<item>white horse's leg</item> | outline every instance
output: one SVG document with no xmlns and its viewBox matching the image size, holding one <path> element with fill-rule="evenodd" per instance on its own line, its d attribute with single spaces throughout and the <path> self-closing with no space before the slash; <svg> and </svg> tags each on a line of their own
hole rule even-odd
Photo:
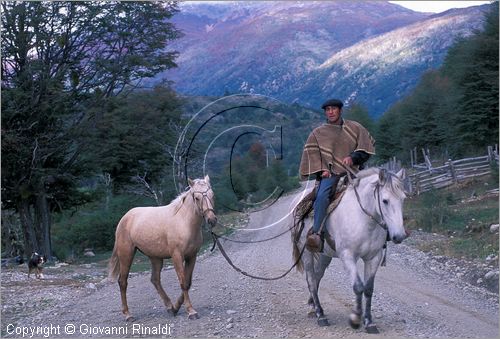
<svg viewBox="0 0 500 339">
<path fill-rule="evenodd" d="M 368 333 L 379 333 L 378 329 L 372 320 L 371 309 L 371 304 L 374 287 L 375 276 L 383 256 L 382 251 L 380 251 L 375 257 L 370 260 L 364 262 L 364 287 L 365 303 L 364 320 L 364 324 L 365 328 Z"/>
<path fill-rule="evenodd" d="M 329 325 L 328 321 L 324 315 L 324 312 L 321 306 L 319 299 L 318 293 L 319 289 L 319 285 L 322 278 L 326 269 L 329 265 L 332 259 L 330 256 L 320 255 L 318 260 L 314 260 L 314 255 L 307 250 L 307 258 L 305 263 L 306 271 L 306 278 L 308 285 L 310 296 L 308 303 L 313 309 L 310 313 L 314 313 L 316 315 L 318 324 L 320 326 L 327 326 Z"/>
<path fill-rule="evenodd" d="M 349 320 L 351 327 L 356 329 L 360 327 L 361 322 L 362 308 L 362 299 L 364 290 L 364 286 L 362 281 L 359 275 L 357 270 L 356 261 L 352 255 L 344 253 L 341 257 L 344 264 L 344 266 L 350 277 L 353 288 L 356 298 L 356 303 L 350 315 Z"/>
</svg>

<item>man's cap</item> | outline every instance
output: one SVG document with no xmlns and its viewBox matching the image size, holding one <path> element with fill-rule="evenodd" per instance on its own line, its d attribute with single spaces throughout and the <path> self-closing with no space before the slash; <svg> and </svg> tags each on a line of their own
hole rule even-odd
<svg viewBox="0 0 500 339">
<path fill-rule="evenodd" d="M 343 106 L 343 102 L 341 100 L 335 99 L 330 99 L 328 100 L 322 104 L 321 108 L 324 109 L 328 106 L 333 106 L 337 107 L 341 109 Z"/>
</svg>

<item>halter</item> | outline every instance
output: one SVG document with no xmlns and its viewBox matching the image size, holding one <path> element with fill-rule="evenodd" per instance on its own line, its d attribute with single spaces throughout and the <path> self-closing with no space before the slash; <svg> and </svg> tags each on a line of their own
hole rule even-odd
<svg viewBox="0 0 500 339">
<path fill-rule="evenodd" d="M 358 193 L 355 185 L 353 183 L 353 188 L 359 205 L 363 212 L 375 222 L 385 230 L 388 231 L 388 227 L 386 222 L 385 222 L 380 202 L 380 184 L 377 183 L 375 188 L 374 191 L 374 198 L 377 193 L 377 197 L 379 209 L 380 213 L 381 221 L 378 220 L 370 213 L 364 208 L 361 202 L 360 197 Z"/>
<path fill-rule="evenodd" d="M 205 220 L 205 214 L 210 211 L 215 214 L 215 211 L 211 208 L 209 206 L 207 202 L 207 209 L 203 210 L 204 202 L 205 202 L 205 198 L 209 200 L 211 200 L 209 199 L 207 192 L 212 189 L 209 187 L 204 191 L 192 191 L 191 193 L 196 206 L 197 206 L 198 210 Z M 202 194 L 201 207 L 197 204 L 195 198 L 195 194 Z"/>
<path fill-rule="evenodd" d="M 353 173 L 352 169 L 348 167 L 344 166 L 343 166 L 346 170 L 353 188 L 359 205 L 361 209 L 369 218 L 375 222 L 385 230 L 388 231 L 388 227 L 386 222 L 385 221 L 380 202 L 380 185 L 378 182 L 374 190 L 374 198 L 377 193 L 377 197 L 381 220 L 381 221 L 377 220 L 374 216 L 363 207 L 359 194 L 353 182 L 353 177 L 355 177 L 355 173 Z"/>
</svg>

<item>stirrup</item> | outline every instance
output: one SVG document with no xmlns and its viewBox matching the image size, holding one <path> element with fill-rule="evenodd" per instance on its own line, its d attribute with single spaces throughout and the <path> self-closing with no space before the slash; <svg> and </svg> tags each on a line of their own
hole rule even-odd
<svg viewBox="0 0 500 339">
<path fill-rule="evenodd" d="M 306 240 L 305 247 L 311 252 L 323 252 L 324 246 L 324 236 L 321 234 L 315 233 L 310 230 L 307 235 Z"/>
</svg>

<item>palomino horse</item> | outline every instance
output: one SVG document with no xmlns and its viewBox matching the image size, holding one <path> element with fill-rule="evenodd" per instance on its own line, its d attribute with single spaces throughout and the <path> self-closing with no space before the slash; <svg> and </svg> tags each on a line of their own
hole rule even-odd
<svg viewBox="0 0 500 339">
<path fill-rule="evenodd" d="M 348 187 L 338 206 L 326 219 L 324 227 L 326 228 L 325 236 L 326 240 L 323 253 L 315 255 L 307 250 L 304 251 L 297 269 L 301 271 L 305 268 L 310 297 L 308 303 L 311 307 L 310 315 L 315 313 L 319 326 L 328 326 L 328 321 L 324 315 L 318 296 L 319 283 L 334 256 L 341 259 L 347 272 L 350 276 L 356 299 L 356 304 L 350 316 L 350 323 L 353 328 L 359 328 L 361 322 L 362 308 L 362 296 L 365 295 L 364 325 L 367 332 L 372 333 L 379 333 L 372 320 L 371 305 L 375 276 L 383 257 L 383 249 L 387 237 L 395 243 L 401 243 L 408 235 L 403 225 L 402 211 L 405 194 L 402 182 L 404 170 L 394 174 L 383 169 L 371 168 L 358 173 L 357 177 Z M 294 241 L 294 258 L 298 259 L 307 232 L 302 232 L 298 241 Z M 356 265 L 360 258 L 364 263 L 364 280 L 361 279 Z M 294 229 L 295 236 L 300 230 L 297 222 Z M 306 229 L 312 225 L 312 220 L 308 217 Z"/>
<path fill-rule="evenodd" d="M 162 299 L 169 312 L 175 315 L 184 302 L 189 319 L 196 319 L 198 316 L 191 303 L 188 292 L 190 288 L 197 254 L 203 242 L 201 226 L 204 218 L 212 227 L 217 220 L 214 210 L 214 196 L 208 175 L 203 179 L 188 180 L 190 188 L 181 194 L 168 205 L 157 207 L 140 207 L 132 209 L 124 215 L 117 226 L 114 249 L 109 264 L 109 279 L 118 279 L 121 295 L 122 311 L 128 321 L 133 321 L 134 319 L 129 312 L 126 295 L 128 274 L 137 249 L 149 257 L 152 266 L 151 281 Z M 182 292 L 174 306 L 161 285 L 160 276 L 164 258 L 172 258 L 173 264 L 181 286 Z"/>
</svg>

